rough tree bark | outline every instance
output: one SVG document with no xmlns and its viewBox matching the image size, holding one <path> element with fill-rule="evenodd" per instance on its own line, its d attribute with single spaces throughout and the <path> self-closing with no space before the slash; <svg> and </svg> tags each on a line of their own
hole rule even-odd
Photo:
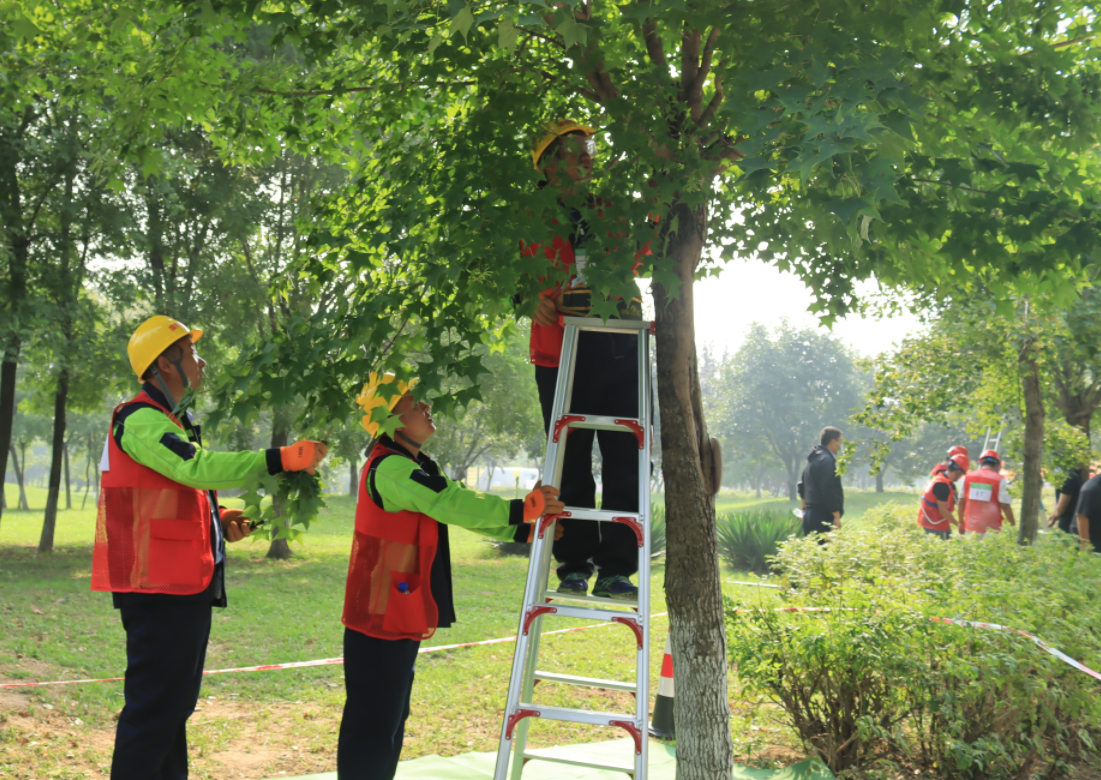
<svg viewBox="0 0 1101 780">
<path fill-rule="evenodd" d="M 666 486 L 667 532 L 666 596 L 670 612 L 672 650 L 678 686 L 673 715 L 678 725 L 677 780 L 719 780 L 732 777 L 733 747 L 730 733 L 725 628 L 716 532 L 715 507 L 710 489 L 711 455 L 698 378 L 694 332 L 693 277 L 706 239 L 707 211 L 680 206 L 673 208 L 679 229 L 668 245 L 681 285 L 675 299 L 662 285 L 654 285 L 658 397 L 662 422 L 661 439 Z"/>
<path fill-rule="evenodd" d="M 1043 479 L 1041 471 L 1045 417 L 1045 412 L 1038 364 L 1030 346 L 1026 346 L 1022 359 L 1022 387 L 1025 405 L 1025 423 L 1023 455 L 1024 469 L 1024 483 L 1021 514 L 1018 531 L 1018 543 L 1031 544 L 1035 542 L 1039 526 L 1040 500 Z"/>
<path fill-rule="evenodd" d="M 63 463 L 62 463 L 65 444 L 66 409 L 69 387 L 69 374 L 67 368 L 62 368 L 59 373 L 55 395 L 54 418 L 54 427 L 47 499 L 43 526 L 38 547 L 38 553 L 52 552 L 60 492 Z"/>
</svg>

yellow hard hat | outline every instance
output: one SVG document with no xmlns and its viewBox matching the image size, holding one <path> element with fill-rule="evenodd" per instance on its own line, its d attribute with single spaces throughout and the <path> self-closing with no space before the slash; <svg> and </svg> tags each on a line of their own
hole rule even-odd
<svg viewBox="0 0 1101 780">
<path fill-rule="evenodd" d="M 549 146 L 557 139 L 574 131 L 580 130 L 585 132 L 587 137 L 591 137 L 595 133 L 594 129 L 571 120 L 558 120 L 545 125 L 545 131 L 533 148 L 532 155 L 534 168 L 538 171 L 540 158 Z"/>
<path fill-rule="evenodd" d="M 355 399 L 356 403 L 363 408 L 365 414 L 362 421 L 363 428 L 374 438 L 377 434 L 380 423 L 372 421 L 372 410 L 377 407 L 386 405 L 391 413 L 402 397 L 415 386 L 417 379 L 406 380 L 398 380 L 394 374 L 386 373 L 380 376 L 377 372 L 372 372 L 361 392 Z M 396 383 L 396 387 L 384 391 L 382 386 Z"/>
<path fill-rule="evenodd" d="M 189 335 L 195 343 L 200 339 L 203 333 L 202 329 L 191 329 L 182 323 L 164 315 L 155 315 L 144 322 L 136 329 L 129 341 L 127 349 L 132 368 L 139 379 L 165 350 L 175 342 Z"/>
</svg>

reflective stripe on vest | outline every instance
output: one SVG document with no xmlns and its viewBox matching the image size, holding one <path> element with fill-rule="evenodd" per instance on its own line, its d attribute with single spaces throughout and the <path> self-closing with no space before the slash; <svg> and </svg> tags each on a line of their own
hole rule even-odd
<svg viewBox="0 0 1101 780">
<path fill-rule="evenodd" d="M 342 621 L 345 626 L 371 637 L 383 639 L 427 639 L 435 633 L 438 619 L 437 606 L 432 595 L 430 578 L 438 541 L 438 522 L 423 513 L 404 510 L 393 512 L 386 511 L 377 505 L 370 494 L 369 480 L 372 467 L 383 457 L 409 457 L 381 443 L 373 450 L 361 474 L 353 540 Z"/>
<path fill-rule="evenodd" d="M 98 507 L 92 567 L 91 589 L 96 591 L 133 592 L 185 595 L 200 593 L 209 586 L 215 568 L 211 538 L 211 508 L 207 493 L 178 483 L 135 461 L 116 444 L 114 436 L 109 433 L 107 442 L 108 470 L 102 472 L 102 486 Z M 164 413 L 183 430 L 183 426 L 169 411 L 143 392 L 115 409 L 111 421 L 112 433 L 119 412 L 126 407 L 138 403 L 149 404 Z"/>
<path fill-rule="evenodd" d="M 949 498 L 947 504 L 949 511 L 954 510 L 956 503 L 956 493 L 954 484 L 943 473 L 936 476 L 928 482 L 923 494 L 918 516 L 918 524 L 922 527 L 940 531 L 947 530 L 949 519 L 941 514 L 938 502 L 933 491 L 934 486 L 939 483 L 947 484 L 949 488 Z"/>
</svg>

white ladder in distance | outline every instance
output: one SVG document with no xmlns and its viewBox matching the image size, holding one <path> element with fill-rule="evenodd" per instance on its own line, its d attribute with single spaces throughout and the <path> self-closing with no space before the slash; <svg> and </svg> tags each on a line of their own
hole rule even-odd
<svg viewBox="0 0 1101 780">
<path fill-rule="evenodd" d="M 562 514 L 539 519 L 532 548 L 495 771 L 494 780 L 519 780 L 527 761 L 540 760 L 621 772 L 639 780 L 647 777 L 650 631 L 650 507 L 651 419 L 650 346 L 652 322 L 610 319 L 606 324 L 597 318 L 566 317 L 562 352 L 542 477 L 544 484 L 560 486 L 567 431 L 574 428 L 626 431 L 638 439 L 639 509 L 637 513 L 566 506 Z M 596 522 L 623 523 L 633 529 L 638 539 L 638 600 L 560 594 L 548 587 L 554 528 L 559 517 Z M 579 335 L 583 331 L 630 335 L 638 338 L 638 418 L 629 418 L 570 413 Z M 623 637 L 602 637 L 601 643 L 622 640 L 636 645 L 635 681 L 625 682 L 559 674 L 538 669 L 540 637 L 544 617 L 560 617 L 618 622 L 631 630 Z M 621 763 L 611 763 L 579 757 L 573 759 L 557 750 L 552 754 L 526 748 L 530 721 L 538 718 L 626 729 L 634 741 L 633 756 Z M 532 697 L 537 681 L 629 692 L 635 695 L 634 713 L 608 713 L 535 704 Z M 561 602 L 572 602 L 581 606 L 566 606 Z"/>
</svg>

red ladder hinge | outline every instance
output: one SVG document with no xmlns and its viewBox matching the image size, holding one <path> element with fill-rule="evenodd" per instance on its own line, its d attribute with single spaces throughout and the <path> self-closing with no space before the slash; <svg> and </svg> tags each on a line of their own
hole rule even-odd
<svg viewBox="0 0 1101 780">
<path fill-rule="evenodd" d="M 640 549 L 644 546 L 644 533 L 640 522 L 634 517 L 613 517 L 612 522 L 626 525 L 633 530 L 637 538 L 637 544 Z"/>
<path fill-rule="evenodd" d="M 643 634 L 641 624 L 636 618 L 628 617 L 616 617 L 611 620 L 625 625 L 633 630 L 636 636 L 638 649 L 643 650 Z M 525 627 L 525 634 L 527 633 Z"/>
<path fill-rule="evenodd" d="M 622 425 L 631 429 L 634 433 L 638 442 L 638 447 L 640 450 L 644 448 L 644 428 L 636 420 L 620 419 L 615 419 L 614 423 L 618 425 Z"/>
<path fill-rule="evenodd" d="M 552 438 L 554 442 L 558 442 L 563 428 L 574 422 L 584 422 L 587 417 L 580 415 L 571 415 L 567 414 L 559 418 L 555 423 L 554 430 Z"/>
<path fill-rule="evenodd" d="M 526 717 L 533 717 L 537 718 L 541 716 L 541 712 L 537 710 L 519 709 L 509 715 L 506 728 L 505 737 L 507 740 L 511 740 L 513 731 L 519 721 Z"/>
<path fill-rule="evenodd" d="M 635 743 L 635 749 L 636 755 L 641 755 L 642 751 L 642 738 L 641 731 L 633 722 L 629 721 L 614 720 L 609 722 L 608 726 L 618 727 L 623 728 L 629 732 L 634 739 Z"/>
<path fill-rule="evenodd" d="M 542 606 L 535 606 L 530 608 L 525 616 L 522 635 L 528 635 L 531 623 L 538 617 L 544 614 L 550 614 L 558 612 L 556 607 Z"/>
</svg>

